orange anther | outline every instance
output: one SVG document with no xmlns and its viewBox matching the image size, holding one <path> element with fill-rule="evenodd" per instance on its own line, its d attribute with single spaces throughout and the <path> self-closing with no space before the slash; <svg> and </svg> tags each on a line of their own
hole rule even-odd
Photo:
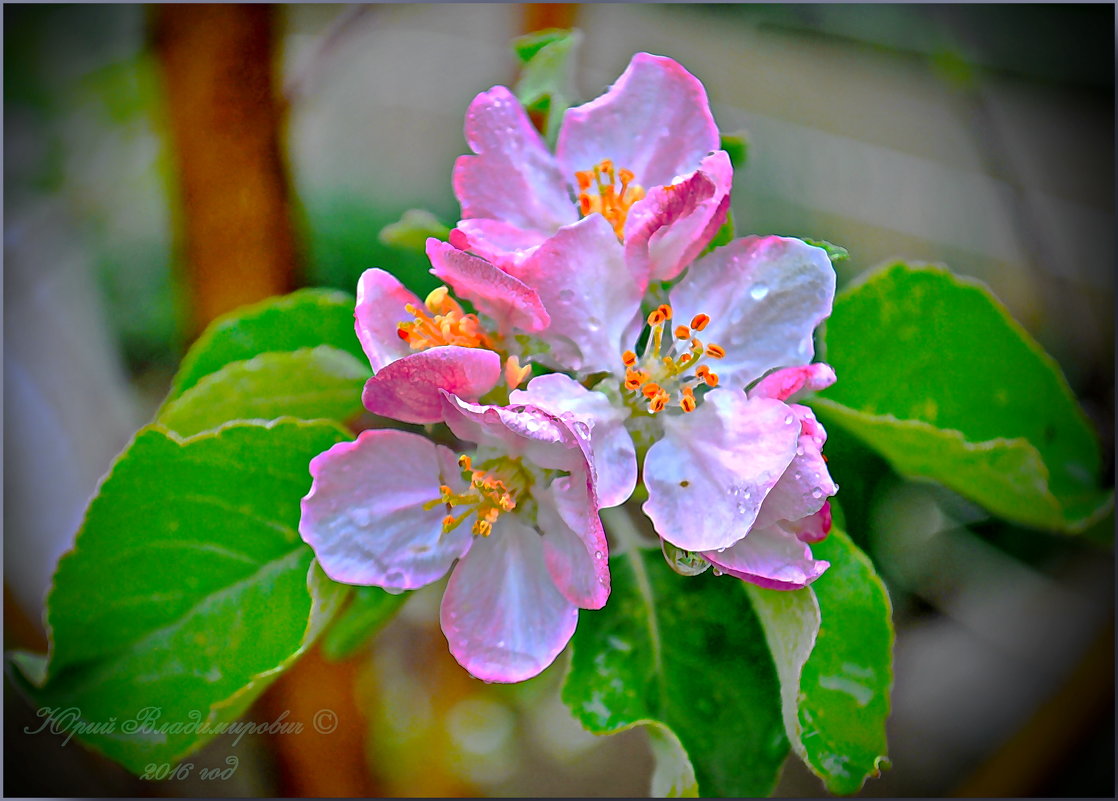
<svg viewBox="0 0 1118 801">
<path fill-rule="evenodd" d="M 580 171 L 576 173 L 576 179 L 580 190 L 585 191 L 590 188 L 592 181 L 592 173 L 588 171 Z"/>
<path fill-rule="evenodd" d="M 681 325 L 676 327 L 674 334 L 676 338 L 681 340 L 689 338 L 691 333 L 690 329 L 686 326 Z"/>
<path fill-rule="evenodd" d="M 707 345 L 706 348 L 705 353 L 712 358 L 721 359 L 726 355 L 724 350 L 721 346 L 712 343 Z"/>
<path fill-rule="evenodd" d="M 700 364 L 695 369 L 695 375 L 703 380 L 710 371 L 708 366 Z"/>
<path fill-rule="evenodd" d="M 667 319 L 659 309 L 658 309 L 651 312 L 647 317 L 647 321 L 650 326 L 655 326 L 663 323 Z"/>
<path fill-rule="evenodd" d="M 472 469 L 472 461 L 470 457 L 465 454 L 461 454 L 458 459 L 458 463 L 459 467 L 463 470 L 468 471 Z"/>
<path fill-rule="evenodd" d="M 626 350 L 622 355 L 622 361 L 625 366 L 630 367 L 636 362 L 637 358 L 636 353 L 630 350 Z"/>
<path fill-rule="evenodd" d="M 652 399 L 649 408 L 650 412 L 655 413 L 661 411 L 665 408 L 670 397 L 667 393 L 662 392 Z"/>
<path fill-rule="evenodd" d="M 442 527 L 447 530 L 454 526 L 457 521 L 455 517 L 451 515 L 448 515 L 443 518 L 442 523 Z"/>
<path fill-rule="evenodd" d="M 406 342 L 409 341 L 411 336 L 409 331 L 402 326 L 406 324 L 401 323 L 397 329 L 397 333 L 398 337 Z"/>
<path fill-rule="evenodd" d="M 653 382 L 650 382 L 642 388 L 642 394 L 647 398 L 651 399 L 663 392 L 662 388 L 657 384 Z"/>
<path fill-rule="evenodd" d="M 633 172 L 625 168 L 623 168 L 618 171 L 618 176 L 623 185 L 623 186 L 628 184 L 634 180 L 635 176 Z"/>
<path fill-rule="evenodd" d="M 705 314 L 696 314 L 691 321 L 691 328 L 697 331 L 702 331 L 707 326 L 710 321 L 710 317 Z"/>
<path fill-rule="evenodd" d="M 658 311 L 663 315 L 665 319 L 669 320 L 672 318 L 673 312 L 671 306 L 666 304 L 663 304 L 658 307 L 657 311 Z"/>
<path fill-rule="evenodd" d="M 694 397 L 690 395 L 684 395 L 681 399 L 680 403 L 682 410 L 686 413 L 694 411 L 696 407 L 696 401 Z"/>
<path fill-rule="evenodd" d="M 593 211 L 593 207 L 590 196 L 583 194 L 579 196 L 580 210 L 580 214 L 585 217 Z"/>
<path fill-rule="evenodd" d="M 704 380 L 707 385 L 711 387 L 715 387 L 719 384 L 719 379 L 718 375 L 712 372 L 708 372 L 704 377 Z"/>
</svg>

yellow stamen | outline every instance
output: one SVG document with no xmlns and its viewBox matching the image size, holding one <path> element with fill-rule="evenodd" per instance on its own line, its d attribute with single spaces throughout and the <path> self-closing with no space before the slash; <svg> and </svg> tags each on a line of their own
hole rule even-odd
<svg viewBox="0 0 1118 801">
<path fill-rule="evenodd" d="M 450 296 L 446 287 L 440 287 L 430 292 L 421 308 L 409 303 L 405 305 L 405 311 L 414 317 L 412 321 L 399 323 L 397 327 L 398 336 L 409 344 L 413 350 L 424 350 L 434 347 L 450 345 L 475 348 L 493 348 L 493 343 L 482 327 L 476 315 L 466 314 L 460 305 Z"/>
<path fill-rule="evenodd" d="M 623 241 L 625 224 L 630 207 L 645 196 L 645 190 L 633 182 L 635 177 L 633 172 L 625 168 L 615 171 L 612 161 L 606 158 L 590 170 L 576 172 L 575 176 L 579 189 L 578 199 L 580 212 L 584 217 L 595 212 L 602 214 L 610 224 L 619 240 Z M 592 189 L 597 191 L 592 195 Z"/>
<path fill-rule="evenodd" d="M 532 370 L 531 365 L 525 365 L 521 366 L 516 356 L 511 355 L 507 357 L 504 368 L 504 376 L 509 389 L 515 389 L 521 385 L 527 377 L 531 375 Z"/>
</svg>

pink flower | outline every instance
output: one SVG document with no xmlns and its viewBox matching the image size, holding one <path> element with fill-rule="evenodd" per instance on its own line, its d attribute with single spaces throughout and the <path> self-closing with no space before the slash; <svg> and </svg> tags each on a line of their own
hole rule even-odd
<svg viewBox="0 0 1118 801">
<path fill-rule="evenodd" d="M 464 216 L 450 236 L 453 245 L 480 255 L 516 276 L 516 268 L 550 238 L 572 226 L 591 225 L 595 232 L 578 236 L 602 237 L 601 246 L 617 251 L 642 291 L 650 280 L 671 280 L 704 248 L 724 221 L 729 204 L 732 170 L 715 125 L 702 84 L 676 62 L 668 58 L 638 52 L 615 84 L 601 97 L 566 111 L 553 156 L 512 93 L 502 85 L 477 95 L 466 113 L 465 137 L 474 154 L 460 157 L 454 167 L 454 187 Z M 604 226 L 586 221 L 597 218 Z"/>
<path fill-rule="evenodd" d="M 444 288 L 432 292 L 423 303 L 394 277 L 380 269 L 369 269 L 359 279 L 355 315 L 357 335 L 375 373 L 364 387 L 363 402 L 371 412 L 409 423 L 433 423 L 442 419 L 441 389 L 475 401 L 499 383 L 502 367 L 501 356 L 496 352 L 501 332 L 487 330 L 475 315 L 465 313 Z M 499 306 L 487 307 L 504 326 L 515 324 L 528 327 L 546 325 L 547 317 L 537 298 L 529 313 L 519 316 L 503 313 Z M 531 304 L 534 293 L 521 285 L 524 302 Z M 494 293 L 509 292 L 508 286 L 499 286 Z M 502 273 L 505 284 L 515 281 Z"/>
<path fill-rule="evenodd" d="M 562 374 L 536 378 L 514 398 L 589 425 L 604 506 L 623 501 L 634 487 L 638 447 L 646 452 L 642 474 L 650 497 L 642 507 L 663 539 L 685 550 L 701 554 L 723 571 L 769 587 L 795 588 L 813 581 L 827 565 L 812 559 L 805 543 L 822 538 L 830 528 L 826 499 L 836 491 L 820 455 L 825 434 L 808 407 L 785 403 L 796 391 L 821 389 L 835 379 L 827 365 L 813 364 L 813 331 L 830 312 L 835 286 L 835 274 L 824 251 L 792 238 L 750 237 L 734 241 L 695 262 L 669 296 L 670 302 L 652 313 L 644 354 L 626 351 L 608 367 L 617 378 L 601 380 L 592 392 Z M 589 340 L 589 331 L 563 330 L 586 352 L 607 354 L 615 341 Z M 635 342 L 640 328 L 625 313 L 624 342 Z M 596 303 L 608 292 L 587 290 L 585 303 Z"/>
<path fill-rule="evenodd" d="M 442 600 L 441 623 L 453 655 L 472 675 L 488 681 L 515 682 L 535 676 L 552 662 L 574 633 L 579 608 L 601 609 L 609 595 L 607 544 L 599 519 L 593 469 L 584 431 L 531 406 L 484 407 L 441 392 L 442 417 L 458 438 L 478 443 L 474 453 L 459 455 L 418 435 L 392 430 L 365 430 L 352 442 L 340 443 L 311 461 L 312 488 L 302 502 L 301 534 L 330 578 L 343 583 L 378 586 L 397 591 L 417 588 L 440 579 L 457 559 Z"/>
</svg>

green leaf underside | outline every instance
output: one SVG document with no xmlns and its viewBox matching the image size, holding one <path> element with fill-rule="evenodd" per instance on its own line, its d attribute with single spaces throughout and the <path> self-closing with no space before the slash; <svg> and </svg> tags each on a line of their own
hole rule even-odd
<svg viewBox="0 0 1118 801">
<path fill-rule="evenodd" d="M 611 558 L 612 592 L 604 610 L 582 612 L 574 639 L 571 666 L 562 691 L 563 700 L 587 730 L 604 735 L 645 723 L 670 729 L 690 760 L 699 791 L 705 796 L 763 796 L 772 791 L 789 748 L 781 720 L 779 685 L 761 627 L 735 579 L 708 574 L 685 579 L 669 569 L 658 551 L 634 551 Z M 674 783 L 682 794 L 688 792 L 685 771 L 676 763 L 659 769 L 658 790 Z M 660 732 L 657 752 L 670 751 Z"/>
<path fill-rule="evenodd" d="M 156 425 L 142 429 L 114 465 L 91 504 L 73 550 L 61 559 L 46 608 L 52 646 L 46 677 L 25 673 L 24 684 L 40 707 L 76 708 L 86 729 L 76 737 L 137 773 L 152 761 L 177 761 L 215 735 L 197 729 L 236 718 L 279 672 L 305 650 L 329 620 L 349 589 L 327 579 L 298 535 L 299 501 L 310 487 L 308 460 L 348 436 L 333 424 L 283 420 L 267 425 L 237 424 L 184 440 Z M 144 718 L 150 709 L 158 710 L 157 732 L 131 731 L 126 723 Z"/>
<path fill-rule="evenodd" d="M 263 353 L 244 361 L 232 362 L 205 376 L 184 393 L 166 404 L 156 420 L 182 436 L 190 436 L 233 420 L 269 420 L 285 416 L 307 419 L 326 419 L 344 421 L 362 411 L 361 390 L 371 371 L 350 354 L 327 345 L 286 352 Z"/>
<path fill-rule="evenodd" d="M 737 131 L 730 134 L 722 134 L 720 138 L 720 149 L 726 151 L 734 170 L 743 170 L 747 162 L 749 145 L 748 134 L 744 131 Z"/>
<path fill-rule="evenodd" d="M 914 267 L 898 264 L 879 271 L 837 296 L 826 330 L 826 357 L 839 379 L 814 406 L 825 424 L 842 426 L 884 455 L 900 473 L 939 481 L 1015 523 L 1072 531 L 1083 529 L 1107 509 L 1113 494 L 1099 490 L 1100 455 L 1095 435 L 1057 365 L 1013 319 L 983 285 L 935 267 Z"/>
<path fill-rule="evenodd" d="M 354 587 L 350 603 L 334 622 L 323 636 L 322 652 L 330 660 L 340 660 L 349 657 L 368 643 L 392 618 L 410 597 L 410 591 L 397 594 L 390 593 L 378 587 Z"/>
<path fill-rule="evenodd" d="M 869 560 L 847 536 L 836 528 L 826 540 L 813 546 L 815 557 L 828 560 L 832 566 L 811 587 L 792 593 L 746 587 L 760 617 L 781 678 L 785 725 L 794 750 L 811 770 L 823 780 L 828 790 L 839 795 L 857 792 L 868 777 L 878 775 L 887 750 L 885 724 L 889 714 L 892 682 L 892 651 L 894 638 L 889 595 Z"/>
<path fill-rule="evenodd" d="M 545 134 L 549 142 L 554 143 L 562 117 L 575 98 L 573 83 L 574 57 L 582 38 L 581 32 L 576 30 L 566 31 L 553 30 L 529 35 L 518 40 L 514 46 L 523 63 L 520 77 L 515 86 L 515 95 L 526 109 L 547 113 L 547 130 Z"/>
<path fill-rule="evenodd" d="M 248 360 L 262 353 L 295 350 L 327 345 L 346 352 L 366 366 L 367 360 L 357 339 L 354 326 L 355 298 L 347 293 L 320 289 L 303 289 L 288 295 L 272 298 L 234 311 L 215 320 L 197 340 L 186 355 L 175 378 L 167 401 L 173 400 L 206 376 L 233 362 Z"/>
<path fill-rule="evenodd" d="M 404 250 L 425 254 L 427 238 L 436 238 L 445 242 L 449 239 L 450 228 L 431 213 L 423 209 L 410 209 L 405 211 L 399 220 L 383 227 L 378 236 L 380 243 Z"/>
</svg>

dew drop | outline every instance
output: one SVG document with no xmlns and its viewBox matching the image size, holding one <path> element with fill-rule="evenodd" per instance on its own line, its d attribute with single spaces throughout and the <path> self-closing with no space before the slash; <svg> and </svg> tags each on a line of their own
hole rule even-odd
<svg viewBox="0 0 1118 801">
<path fill-rule="evenodd" d="M 800 471 L 795 471 L 793 475 L 794 480 L 800 480 L 802 475 Z"/>
<path fill-rule="evenodd" d="M 585 423 L 581 422 L 577 422 L 573 425 L 576 432 L 584 437 L 588 437 L 590 434 L 590 430 L 589 426 Z"/>
<path fill-rule="evenodd" d="M 558 294 L 558 298 L 560 302 L 564 303 L 568 303 L 572 302 L 575 296 L 573 291 L 569 289 L 562 289 Z"/>
<path fill-rule="evenodd" d="M 715 576 L 719 576 L 723 575 L 722 571 L 716 567 L 712 570 L 712 574 Z"/>
<path fill-rule="evenodd" d="M 595 559 L 600 560 L 604 557 L 602 551 L 598 550 L 596 550 L 594 554 Z"/>
<path fill-rule="evenodd" d="M 822 490 L 818 487 L 814 487 L 811 493 L 812 497 L 819 500 L 822 496 Z"/>
<path fill-rule="evenodd" d="M 496 647 L 501 648 L 505 647 L 505 642 L 504 640 L 500 640 L 496 643 Z"/>
<path fill-rule="evenodd" d="M 799 456 L 803 456 L 804 454 L 804 449 L 802 445 L 797 448 L 797 455 Z"/>
<path fill-rule="evenodd" d="M 767 285 L 763 283 L 757 283 L 750 290 L 750 295 L 753 300 L 758 301 L 762 300 L 769 294 L 769 289 Z"/>
<path fill-rule="evenodd" d="M 726 547 L 720 547 L 722 548 L 718 548 L 717 551 L 718 553 L 722 553 L 726 551 Z"/>
<path fill-rule="evenodd" d="M 794 417 L 794 416 L 790 414 L 785 417 L 784 421 L 785 425 L 789 425 L 793 423 Z"/>
<path fill-rule="evenodd" d="M 601 327 L 601 322 L 598 318 L 592 317 L 587 319 L 586 324 L 588 331 L 593 332 L 597 332 Z"/>
</svg>

